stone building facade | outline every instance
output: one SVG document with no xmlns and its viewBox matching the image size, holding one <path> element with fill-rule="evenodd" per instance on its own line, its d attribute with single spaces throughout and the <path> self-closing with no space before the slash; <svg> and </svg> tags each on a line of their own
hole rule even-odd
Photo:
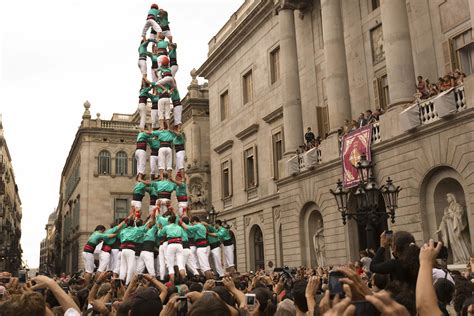
<svg viewBox="0 0 474 316">
<path fill-rule="evenodd" d="M 20 243 L 21 233 L 21 226 L 22 210 L 18 187 L 15 181 L 15 177 L 13 169 L 12 160 L 4 134 L 1 113 L 0 115 L 0 271 L 8 271 L 16 275 L 18 270 L 22 265 L 22 251 Z"/>
<path fill-rule="evenodd" d="M 447 206 L 446 193 L 453 193 L 466 212 L 470 228 L 474 222 L 474 82 L 472 56 L 474 47 L 471 22 L 474 12 L 467 0 L 429 1 L 397 0 L 355 0 L 343 1 L 321 0 L 246 0 L 209 43 L 208 58 L 196 73 L 208 80 L 211 202 L 220 212 L 219 217 L 230 222 L 236 240 L 237 266 L 241 271 L 285 265 L 318 264 L 315 251 L 322 251 L 326 266 L 357 259 L 359 250 L 364 248 L 364 232 L 351 220 L 344 226 L 330 190 L 342 176 L 338 130 L 346 119 L 354 119 L 362 112 L 383 108 L 385 112 L 373 127 L 372 152 L 377 183 L 383 184 L 389 176 L 403 189 L 400 194 L 395 224 L 381 225 L 396 230 L 406 230 L 414 234 L 418 242 L 431 238 L 436 231 Z M 456 107 L 451 114 L 441 118 L 435 101 L 429 100 L 411 108 L 419 122 L 409 129 L 401 121 L 402 112 L 413 103 L 417 74 L 433 81 L 458 67 L 467 75 L 463 85 L 459 86 L 449 95 Z M 304 141 L 307 126 L 323 137 L 318 158 L 312 166 L 289 171 L 289 164 Z M 469 229 L 470 239 L 474 246 L 474 229 Z M 352 196 L 348 202 L 353 210 L 355 201 Z"/>
<path fill-rule="evenodd" d="M 49 216 L 47 224 L 45 225 L 46 237 L 41 241 L 40 252 L 40 263 L 37 269 L 41 272 L 51 274 L 54 270 L 55 253 L 54 248 L 54 243 L 56 235 L 56 228 L 55 223 L 57 219 L 57 213 L 55 209 Z"/>
</svg>

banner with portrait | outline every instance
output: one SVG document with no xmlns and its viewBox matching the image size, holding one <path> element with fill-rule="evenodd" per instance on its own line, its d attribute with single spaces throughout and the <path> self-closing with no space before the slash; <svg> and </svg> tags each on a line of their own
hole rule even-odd
<svg viewBox="0 0 474 316">
<path fill-rule="evenodd" d="M 359 182 L 359 175 L 356 167 L 362 155 L 366 153 L 367 160 L 371 162 L 371 148 L 370 150 L 372 135 L 372 123 L 343 136 L 342 141 L 342 152 L 343 174 L 343 184 L 345 188 L 355 187 Z"/>
</svg>

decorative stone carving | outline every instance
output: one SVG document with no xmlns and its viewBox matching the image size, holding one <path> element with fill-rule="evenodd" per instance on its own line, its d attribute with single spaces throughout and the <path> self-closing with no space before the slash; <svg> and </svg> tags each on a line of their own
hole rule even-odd
<svg viewBox="0 0 474 316">
<path fill-rule="evenodd" d="M 238 229 L 237 225 L 237 221 L 235 220 L 233 221 L 232 222 L 232 226 L 236 231 Z"/>
<path fill-rule="evenodd" d="M 85 101 L 83 105 L 85 109 L 82 117 L 84 119 L 89 118 L 90 120 L 91 116 L 90 112 L 89 110 L 91 105 L 89 101 Z"/>
<path fill-rule="evenodd" d="M 445 246 L 452 250 L 454 264 L 464 264 L 470 260 L 471 248 L 469 237 L 469 227 L 465 210 L 462 205 L 458 203 L 454 194 L 452 193 L 446 194 L 446 199 L 449 204 L 444 210 L 444 214 L 437 232 L 440 236 Z"/>
<path fill-rule="evenodd" d="M 263 214 L 259 214 L 258 216 L 261 223 L 264 223 L 264 215 Z"/>
<path fill-rule="evenodd" d="M 190 181 L 189 191 L 190 197 L 190 210 L 206 209 L 208 204 L 207 194 L 207 190 L 203 184 L 203 181 L 201 177 L 193 177 Z"/>
<path fill-rule="evenodd" d="M 250 220 L 250 217 L 246 217 L 245 220 L 245 225 L 246 227 L 249 226 L 251 218 Z"/>
<path fill-rule="evenodd" d="M 274 212 L 274 218 L 278 220 L 280 217 L 280 209 L 279 207 L 275 207 L 273 208 Z"/>
<path fill-rule="evenodd" d="M 321 220 L 318 219 L 317 223 L 317 227 L 318 227 L 314 235 L 313 236 L 313 245 L 317 262 L 318 266 L 321 267 L 325 266 L 325 247 L 324 232 L 324 228 Z"/>
<path fill-rule="evenodd" d="M 385 59 L 384 43 L 382 25 L 380 24 L 375 28 L 370 31 L 372 52 L 373 62 L 375 64 L 376 64 Z"/>
</svg>

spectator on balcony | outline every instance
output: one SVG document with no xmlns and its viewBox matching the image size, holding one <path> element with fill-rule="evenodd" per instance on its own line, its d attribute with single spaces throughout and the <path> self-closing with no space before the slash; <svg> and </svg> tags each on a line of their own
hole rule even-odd
<svg viewBox="0 0 474 316">
<path fill-rule="evenodd" d="M 367 122 L 367 124 L 371 124 L 371 123 L 375 122 L 374 116 L 372 110 L 368 109 L 369 110 L 366 110 L 365 114 L 365 118 Z"/>
<path fill-rule="evenodd" d="M 417 86 L 417 90 L 421 95 L 421 99 L 425 99 L 429 97 L 429 90 L 428 90 L 426 82 L 424 81 L 422 76 L 418 76 L 417 79 L 418 81 Z"/>
<path fill-rule="evenodd" d="M 463 84 L 463 79 L 464 81 L 465 74 L 463 73 L 458 69 L 456 69 L 453 74 L 455 82 L 455 85 L 459 85 Z"/>
<path fill-rule="evenodd" d="M 365 126 L 367 123 L 367 121 L 364 113 L 362 111 L 359 116 L 357 120 L 357 125 L 358 125 L 357 127 L 359 128 Z"/>
<path fill-rule="evenodd" d="M 432 84 L 430 83 L 428 84 L 429 96 L 431 97 L 437 95 L 439 92 L 438 86 L 436 84 Z M 428 80 L 426 81 L 428 82 Z"/>
<path fill-rule="evenodd" d="M 350 121 L 351 120 L 345 119 L 344 122 L 344 124 L 342 128 L 342 135 L 346 135 L 347 134 L 351 131 L 351 127 L 352 125 Z"/>
<path fill-rule="evenodd" d="M 350 131 L 353 131 L 359 128 L 359 124 L 358 121 L 354 120 L 351 121 L 351 126 Z"/>
<path fill-rule="evenodd" d="M 305 132 L 305 136 L 306 144 L 308 145 L 315 139 L 315 135 L 314 134 L 311 130 L 311 127 L 308 127 L 307 130 L 306 134 Z"/>
</svg>

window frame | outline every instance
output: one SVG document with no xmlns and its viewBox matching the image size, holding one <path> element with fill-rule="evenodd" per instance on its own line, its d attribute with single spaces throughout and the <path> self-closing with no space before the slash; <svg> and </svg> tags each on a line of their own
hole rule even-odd
<svg viewBox="0 0 474 316">
<path fill-rule="evenodd" d="M 270 85 L 272 85 L 276 84 L 280 81 L 281 77 L 281 73 L 280 52 L 280 45 L 277 45 L 271 49 L 269 53 L 270 73 Z M 275 56 L 277 56 L 276 61 L 278 62 L 275 62 Z"/>
<path fill-rule="evenodd" d="M 125 151 L 121 150 L 122 151 L 118 151 L 115 156 L 115 174 L 119 176 L 127 176 L 128 174 L 128 155 Z M 124 172 L 120 172 L 121 167 L 124 167 Z M 122 154 L 125 156 L 120 157 L 118 156 Z"/>
<path fill-rule="evenodd" d="M 221 181 L 221 199 L 223 200 L 227 200 L 231 198 L 232 198 L 233 192 L 233 188 L 232 183 L 233 185 L 232 168 L 232 160 L 230 157 L 221 161 L 220 165 Z M 226 169 L 228 170 L 227 174 L 228 176 L 227 183 L 228 191 L 228 195 L 224 194 L 225 190 L 224 189 L 224 170 Z M 224 165 L 227 164 L 227 166 Z"/>
<path fill-rule="evenodd" d="M 101 175 L 110 175 L 111 173 L 111 155 L 109 151 L 105 149 L 104 149 L 100 151 L 98 155 L 98 174 Z M 106 169 L 107 169 L 106 171 L 102 172 L 101 163 L 103 158 L 108 160 Z M 102 154 L 107 154 L 107 156 L 102 156 Z"/>
<path fill-rule="evenodd" d="M 242 76 L 242 95 L 243 105 L 245 105 L 249 104 L 253 102 L 254 95 L 253 86 L 253 70 L 251 66 L 250 68 L 246 70 Z M 249 79 L 250 83 L 247 83 Z"/>
<path fill-rule="evenodd" d="M 114 211 L 113 218 L 114 222 L 116 222 L 121 218 L 123 218 L 127 216 L 129 212 L 128 211 L 130 207 L 130 201 L 128 198 L 120 197 L 114 197 Z M 117 207 L 118 201 L 125 201 L 125 207 L 123 212 L 124 216 L 117 216 L 118 213 L 122 213 L 121 212 L 117 212 Z"/>
<path fill-rule="evenodd" d="M 272 157 L 272 177 L 275 181 L 279 179 L 279 160 L 283 159 L 284 154 L 285 150 L 284 145 L 284 135 L 283 126 L 280 126 L 280 127 L 272 131 L 271 139 Z M 276 137 L 279 133 L 280 134 L 281 140 L 280 139 L 281 145 L 281 158 L 277 160 L 277 151 L 276 144 L 277 142 Z"/>
<path fill-rule="evenodd" d="M 257 146 L 254 144 L 245 148 L 244 147 L 243 154 L 244 176 L 245 191 L 246 191 L 257 188 L 258 186 L 258 163 Z M 249 169 L 248 160 L 250 156 L 251 155 L 247 155 L 247 152 L 251 150 L 252 152 L 251 156 L 253 160 L 253 185 L 250 185 L 249 180 Z"/>
<path fill-rule="evenodd" d="M 219 117 L 221 122 L 225 121 L 229 116 L 229 91 L 230 90 L 226 89 L 219 95 L 219 112 L 220 116 Z M 226 97 L 226 102 L 224 105 L 223 99 L 224 101 L 224 97 Z"/>
</svg>

